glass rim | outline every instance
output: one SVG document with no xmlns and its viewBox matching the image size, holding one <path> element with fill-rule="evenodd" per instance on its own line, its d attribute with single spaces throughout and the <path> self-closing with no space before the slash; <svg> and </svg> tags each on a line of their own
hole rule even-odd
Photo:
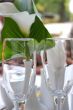
<svg viewBox="0 0 73 110">
<path fill-rule="evenodd" d="M 40 43 L 44 40 L 46 43 L 47 40 L 52 41 L 50 40 L 55 41 L 73 41 L 73 38 L 65 38 L 57 37 L 53 37 L 51 38 L 47 38 L 43 39 L 39 42 L 37 40 L 33 38 L 6 38 L 3 40 L 3 44 L 8 41 L 21 41 L 26 42 L 33 41 L 35 44 L 35 41 L 39 43 Z"/>
<path fill-rule="evenodd" d="M 46 38 L 46 40 L 73 40 L 73 38 L 68 37 L 64 38 L 66 37 L 61 38 L 63 37 L 54 37 L 50 38 Z"/>
<path fill-rule="evenodd" d="M 3 42 L 6 41 L 4 42 L 9 41 L 33 41 L 35 39 L 29 38 L 5 38 Z"/>
<path fill-rule="evenodd" d="M 57 40 L 73 40 L 73 38 L 67 37 L 65 38 L 64 36 L 63 38 L 59 37 L 54 37 L 50 38 L 46 38 L 41 40 L 52 40 L 50 39 Z M 10 40 L 8 41 L 12 40 L 16 41 L 17 40 L 21 40 L 22 42 L 22 40 L 26 41 L 27 39 L 27 41 L 32 40 L 37 40 L 33 38 L 6 38 L 3 40 Z"/>
</svg>

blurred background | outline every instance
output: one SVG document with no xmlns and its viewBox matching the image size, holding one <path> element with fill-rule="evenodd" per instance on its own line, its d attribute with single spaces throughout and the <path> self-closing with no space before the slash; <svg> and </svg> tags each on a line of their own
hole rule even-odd
<svg viewBox="0 0 73 110">
<path fill-rule="evenodd" d="M 73 16 L 72 12 L 73 8 L 72 9 L 73 2 L 72 4 L 73 0 L 36 0 L 36 5 L 38 10 L 43 14 L 44 14 L 44 19 L 45 17 L 44 21 L 45 23 L 50 22 L 61 22 L 72 21 L 73 20 Z"/>
<path fill-rule="evenodd" d="M 37 9 L 41 16 L 45 24 L 46 23 L 60 22 L 64 22 L 71 21 L 73 20 L 73 0 L 33 0 Z M 30 3 L 29 0 L 0 0 L 0 2 L 6 1 L 10 1 L 16 3 L 17 2 L 16 6 L 17 5 L 21 5 L 22 2 L 22 6 L 23 8 L 23 4 L 26 3 L 27 4 L 28 3 L 29 4 Z"/>
<path fill-rule="evenodd" d="M 35 0 L 35 2 L 37 9 L 41 15 L 43 19 L 44 23 L 48 23 L 59 22 L 65 22 L 72 21 L 73 19 L 73 0 Z"/>
</svg>

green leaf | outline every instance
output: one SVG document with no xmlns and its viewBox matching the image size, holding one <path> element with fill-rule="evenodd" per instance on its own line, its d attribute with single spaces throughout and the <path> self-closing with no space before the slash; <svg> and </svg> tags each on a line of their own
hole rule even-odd
<svg viewBox="0 0 73 110">
<path fill-rule="evenodd" d="M 31 25 L 30 32 L 30 33 L 29 37 L 34 39 L 38 41 L 39 43 L 41 40 L 45 40 L 47 38 L 52 38 L 52 36 L 51 35 L 45 27 L 44 25 L 38 17 L 36 15 L 35 20 L 35 22 Z"/>
<path fill-rule="evenodd" d="M 0 40 L 0 63 L 2 59 L 2 42 Z"/>
<path fill-rule="evenodd" d="M 5 59 L 9 59 L 10 58 L 12 54 L 11 50 L 11 46 L 9 42 L 8 41 L 7 46 L 4 50 L 4 57 Z M 0 63 L 2 60 L 2 51 L 3 45 L 2 41 L 0 41 Z"/>
<path fill-rule="evenodd" d="M 2 40 L 5 38 L 23 38 L 24 37 L 25 39 L 26 35 L 22 33 L 17 24 L 12 18 L 6 17 L 5 16 L 4 26 L 1 34 L 2 36 Z"/>
<path fill-rule="evenodd" d="M 41 40 L 43 41 L 37 42 L 35 39 L 35 47 L 36 51 L 40 52 L 41 50 L 45 50 L 51 48 L 55 46 L 55 42 L 53 40 L 47 39 L 45 40 Z"/>
<path fill-rule="evenodd" d="M 31 28 L 30 28 L 30 35 L 29 36 L 31 38 L 35 39 L 36 41 L 35 42 L 38 42 L 36 43 L 37 46 L 36 46 L 36 50 L 40 51 L 40 50 L 43 50 L 44 49 L 52 48 L 53 46 L 55 46 L 55 42 L 53 40 L 49 40 L 49 38 L 52 38 L 51 34 L 49 33 L 48 30 L 45 28 L 44 24 L 41 21 L 36 15 L 34 23 L 31 25 Z M 47 40 L 48 39 L 48 40 Z"/>
<path fill-rule="evenodd" d="M 3 55 L 5 60 L 8 59 L 13 58 L 11 57 L 19 55 L 23 57 L 25 58 L 23 59 L 29 60 L 32 56 L 32 55 L 34 48 L 33 41 L 32 40 L 24 42 L 25 41 L 16 41 L 12 40 L 10 41 L 6 41 L 6 44 L 4 46 L 4 51 Z M 2 59 L 2 50 L 3 44 L 4 43 L 0 42 L 0 63 Z"/>
</svg>

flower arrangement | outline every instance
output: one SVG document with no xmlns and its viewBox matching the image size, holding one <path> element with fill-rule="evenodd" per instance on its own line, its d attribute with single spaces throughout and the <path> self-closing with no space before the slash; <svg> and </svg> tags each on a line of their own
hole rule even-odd
<svg viewBox="0 0 73 110">
<path fill-rule="evenodd" d="M 38 46 L 39 44 L 41 48 L 39 49 L 43 49 L 44 47 L 43 48 L 43 43 L 47 42 L 46 41 L 46 38 L 50 38 L 52 37 L 51 35 L 45 27 L 41 20 L 38 16 L 37 14 L 29 14 L 28 11 L 26 11 L 20 12 L 13 3 L 3 2 L 5 3 L 0 3 L 0 15 L 4 17 L 4 24 L 1 34 L 0 50 L 0 54 L 1 52 L 2 54 L 2 44 L 4 43 L 2 43 L 5 38 L 30 38 L 34 39 L 37 43 Z M 46 43 L 46 47 L 45 45 L 46 48 L 53 47 L 55 44 L 52 40 L 50 44 L 50 42 Z M 26 58 L 29 59 L 30 57 L 29 58 L 30 54 L 29 49 L 26 49 L 27 51 Z M 8 47 L 7 51 L 6 49 L 7 58 L 11 56 L 10 55 L 8 52 L 9 51 L 11 47 Z M 1 54 L 0 55 L 0 61 L 1 59 Z M 27 48 L 27 42 L 26 44 L 26 48 Z"/>
</svg>

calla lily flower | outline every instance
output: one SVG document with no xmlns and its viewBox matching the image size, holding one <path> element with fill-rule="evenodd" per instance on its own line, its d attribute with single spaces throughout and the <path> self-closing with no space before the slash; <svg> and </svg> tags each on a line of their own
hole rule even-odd
<svg viewBox="0 0 73 110">
<path fill-rule="evenodd" d="M 13 3 L 5 2 L 4 3 L 0 3 L 0 15 L 5 17 L 9 17 L 13 19 L 18 25 L 22 33 L 26 33 L 28 36 L 30 28 L 30 27 L 33 22 L 34 22 L 35 18 L 35 14 L 29 14 L 27 11 L 21 12 L 18 10 L 17 9 Z"/>
</svg>

